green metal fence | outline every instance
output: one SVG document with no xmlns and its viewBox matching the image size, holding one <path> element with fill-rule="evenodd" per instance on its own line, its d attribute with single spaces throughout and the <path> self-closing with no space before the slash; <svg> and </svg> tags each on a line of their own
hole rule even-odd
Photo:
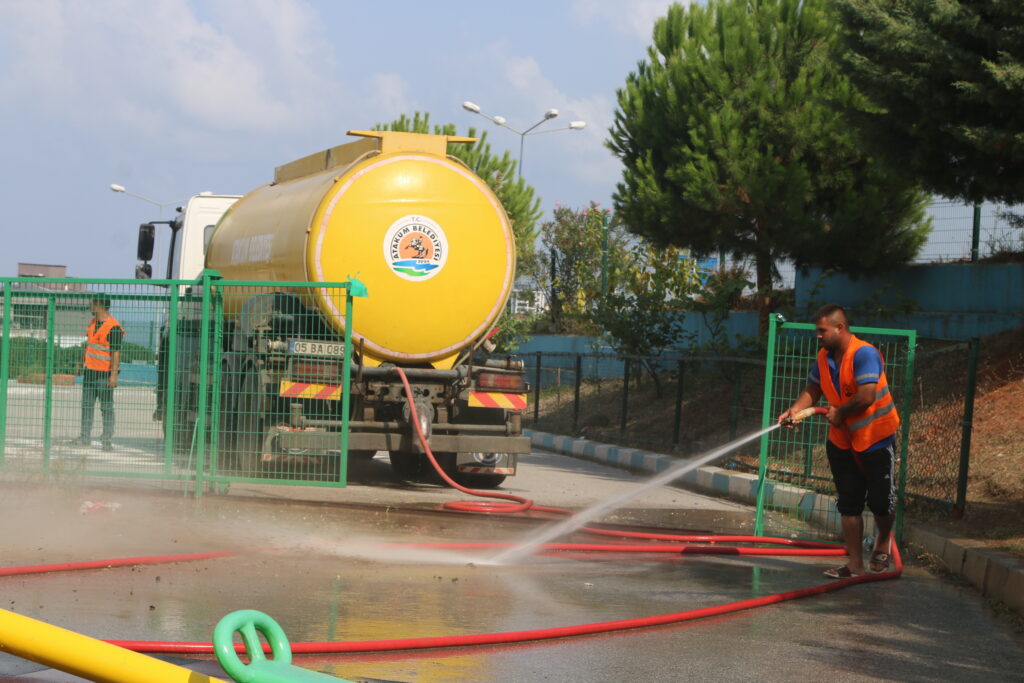
<svg viewBox="0 0 1024 683">
<path fill-rule="evenodd" d="M 207 485 L 244 480 L 307 485 L 345 486 L 347 465 L 353 296 L 366 296 L 361 283 L 275 282 L 272 292 L 265 282 L 225 281 L 209 270 L 197 281 L 96 279 L 2 278 L 0 353 L 0 471 L 47 477 L 127 477 L 182 480 L 200 494 Z M 109 299 L 109 312 L 125 331 L 120 344 L 120 371 L 114 388 L 107 377 L 83 372 L 83 349 L 95 299 Z M 304 422 L 296 425 L 296 406 L 300 406 Z"/>
<path fill-rule="evenodd" d="M 825 525 L 826 533 L 839 534 L 839 515 L 835 509 L 833 484 L 825 452 L 828 425 L 822 418 L 811 418 L 795 429 L 779 429 L 762 438 L 759 466 L 759 493 L 757 509 L 757 533 L 785 536 L 803 536 L 810 533 L 810 525 Z M 787 322 L 777 315 L 770 318 L 762 420 L 762 427 L 767 428 L 789 407 L 802 391 L 819 348 L 814 324 Z M 901 528 L 904 505 L 916 340 L 916 331 L 858 327 L 851 327 L 853 333 L 877 347 L 883 356 L 890 389 L 901 418 L 901 424 L 897 437 L 898 471 L 896 525 L 897 532 Z"/>
</svg>

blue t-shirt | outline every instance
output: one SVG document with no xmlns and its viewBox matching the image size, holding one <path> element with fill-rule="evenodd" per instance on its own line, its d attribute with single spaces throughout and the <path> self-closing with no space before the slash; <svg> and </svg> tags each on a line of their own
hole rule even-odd
<svg viewBox="0 0 1024 683">
<path fill-rule="evenodd" d="M 883 360 L 877 349 L 871 346 L 863 346 L 857 349 L 853 359 L 855 380 L 858 385 L 874 383 L 878 382 L 883 370 Z M 839 387 L 839 367 L 829 353 L 827 361 L 832 382 L 835 387 Z M 877 442 L 863 452 L 868 452 L 889 446 L 895 442 L 895 434 Z M 814 363 L 808 378 L 808 382 L 820 387 L 821 383 L 818 364 Z"/>
</svg>

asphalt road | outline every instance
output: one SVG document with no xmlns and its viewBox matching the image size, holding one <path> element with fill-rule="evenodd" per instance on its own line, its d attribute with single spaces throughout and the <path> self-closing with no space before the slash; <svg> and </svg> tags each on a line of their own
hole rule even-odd
<svg viewBox="0 0 1024 683">
<path fill-rule="evenodd" d="M 542 628 L 669 613 L 824 583 L 822 572 L 834 559 L 679 556 L 651 558 L 534 557 L 516 566 L 484 566 L 485 556 L 380 544 L 445 540 L 519 540 L 535 532 L 539 522 L 434 512 L 440 503 L 466 496 L 434 485 L 407 486 L 393 478 L 383 458 L 354 465 L 346 489 L 233 484 L 228 495 L 193 499 L 158 489 L 74 487 L 40 488 L 25 481 L 0 485 L 0 535 L 4 540 L 4 565 L 227 549 L 238 553 L 230 558 L 193 563 L 0 578 L 1 607 L 101 638 L 208 641 L 218 618 L 237 608 L 261 609 L 279 620 L 293 642 L 380 639 Z M 838 592 L 676 626 L 517 645 L 411 653 L 298 657 L 296 664 L 353 680 L 430 681 L 717 681 L 1020 680 L 1024 665 L 1024 641 L 975 594 L 911 565 L 899 580 L 855 586 Z M 544 503 L 583 509 L 643 480 L 617 470 L 555 454 L 536 453 L 523 459 L 521 473 L 502 488 Z M 720 531 L 750 531 L 750 508 L 664 487 L 628 503 L 616 520 Z M 119 507 L 81 515 L 85 500 L 119 503 Z M 2 658 L 0 672 L 25 673 L 34 666 Z M 34 680 L 72 680 L 55 673 L 38 672 Z M 215 662 L 198 662 L 193 668 L 215 673 Z"/>
</svg>

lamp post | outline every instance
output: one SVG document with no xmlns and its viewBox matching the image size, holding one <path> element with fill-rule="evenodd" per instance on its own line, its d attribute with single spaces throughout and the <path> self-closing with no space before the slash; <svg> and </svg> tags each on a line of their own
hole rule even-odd
<svg viewBox="0 0 1024 683">
<path fill-rule="evenodd" d="M 586 121 L 573 121 L 564 127 L 537 131 L 536 128 L 547 121 L 556 118 L 559 114 L 558 109 L 549 109 L 544 113 L 543 118 L 532 126 L 522 131 L 518 130 L 507 124 L 507 120 L 501 116 L 491 116 L 481 110 L 480 106 L 470 101 L 462 102 L 463 109 L 488 119 L 497 125 L 505 128 L 520 136 L 520 150 L 518 166 L 518 176 L 522 178 L 523 155 L 525 136 L 569 130 L 582 130 L 586 125 Z"/>
<path fill-rule="evenodd" d="M 162 212 L 164 207 L 171 206 L 175 204 L 179 204 L 187 200 L 180 200 L 175 202 L 165 203 L 161 203 L 143 196 L 129 192 L 121 185 L 115 183 L 110 185 L 109 188 L 112 192 L 123 194 L 136 198 L 154 205 L 158 207 L 160 217 L 162 220 Z"/>
</svg>

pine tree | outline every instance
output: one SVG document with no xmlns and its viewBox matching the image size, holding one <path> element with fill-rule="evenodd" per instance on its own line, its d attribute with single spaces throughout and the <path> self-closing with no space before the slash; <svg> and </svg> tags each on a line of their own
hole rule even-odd
<svg viewBox="0 0 1024 683">
<path fill-rule="evenodd" d="M 975 202 L 994 200 L 1012 203 L 1024 201 L 1024 3 L 1019 0 L 898 0 L 839 0 L 835 3 L 844 28 L 844 41 L 849 49 L 842 62 L 853 80 L 881 109 L 860 113 L 875 148 L 912 172 L 928 189 L 945 196 Z"/>
<path fill-rule="evenodd" d="M 618 106 L 608 145 L 626 167 L 614 197 L 616 212 L 629 229 L 659 243 L 688 248 L 701 255 L 723 252 L 754 260 L 763 322 L 771 308 L 770 292 L 778 260 L 789 258 L 799 266 L 817 266 L 857 273 L 879 270 L 912 259 L 926 238 L 930 223 L 924 216 L 925 197 L 912 182 L 866 153 L 859 134 L 843 112 L 865 108 L 864 98 L 835 67 L 832 52 L 837 43 L 838 25 L 826 10 L 826 0 L 709 0 L 707 5 L 672 6 L 654 26 L 653 45 L 618 94 Z"/>
</svg>

